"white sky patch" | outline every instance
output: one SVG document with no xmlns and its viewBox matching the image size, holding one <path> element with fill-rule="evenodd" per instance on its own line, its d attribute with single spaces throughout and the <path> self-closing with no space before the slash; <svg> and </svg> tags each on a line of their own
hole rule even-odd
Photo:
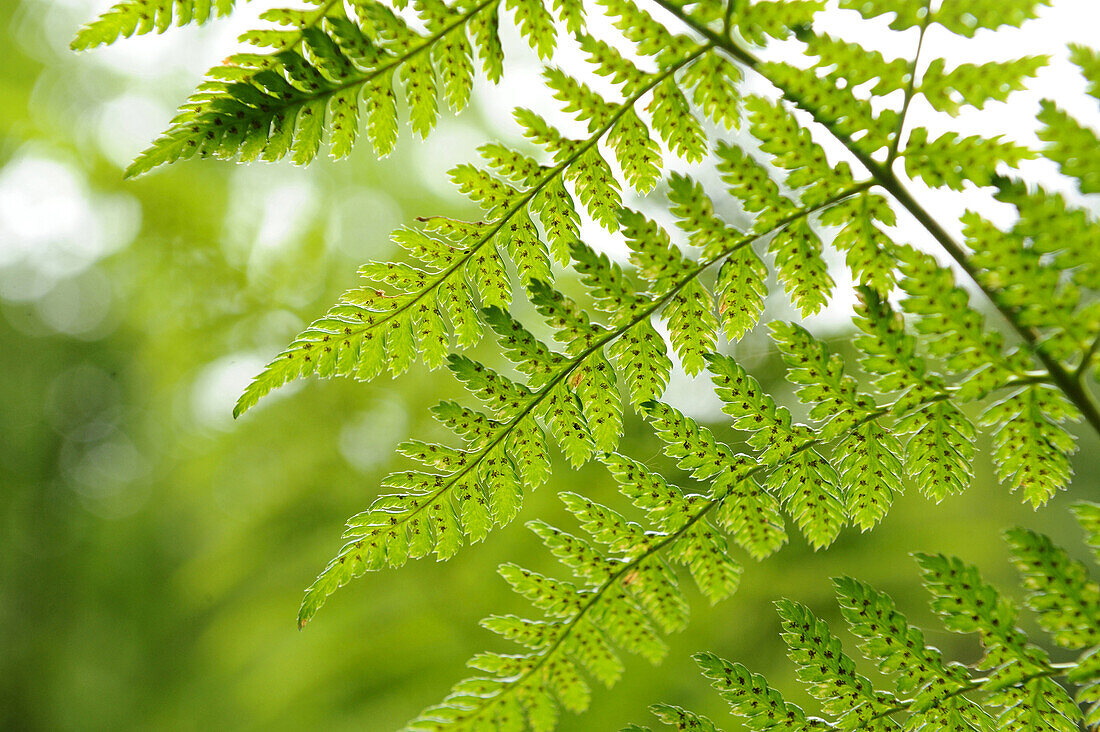
<svg viewBox="0 0 1100 732">
<path fill-rule="evenodd" d="M 0 172 L 0 298 L 12 301 L 31 301 L 42 297 L 61 281 L 79 275 L 99 260 L 128 245 L 134 238 L 140 226 L 140 207 L 136 200 L 126 194 L 103 194 L 92 191 L 78 166 L 27 145 Z"/>
<path fill-rule="evenodd" d="M 229 430 L 234 426 L 232 407 L 255 375 L 261 372 L 266 362 L 262 356 L 254 353 L 238 352 L 213 361 L 205 366 L 195 375 L 190 394 L 190 413 L 194 422 L 203 427 L 221 430 Z"/>
</svg>

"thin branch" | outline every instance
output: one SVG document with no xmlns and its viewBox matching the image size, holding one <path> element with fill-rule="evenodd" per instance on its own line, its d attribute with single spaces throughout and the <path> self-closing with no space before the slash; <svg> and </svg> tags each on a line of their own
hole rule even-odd
<svg viewBox="0 0 1100 732">
<path fill-rule="evenodd" d="M 907 113 L 914 94 L 916 78 L 916 72 L 925 35 L 932 16 L 931 9 L 931 0 L 925 6 L 925 15 L 921 22 L 917 47 L 909 69 L 909 77 L 905 91 L 904 100 L 899 115 L 897 127 L 890 145 L 885 167 L 890 169 L 898 154 L 902 134 L 904 129 Z"/>
<path fill-rule="evenodd" d="M 1074 373 L 1074 377 L 1078 382 L 1082 382 L 1085 377 L 1089 367 L 1090 367 L 1097 352 L 1100 348 L 1100 332 L 1096 337 L 1088 349 L 1083 355 L 1081 362 Z"/>
</svg>

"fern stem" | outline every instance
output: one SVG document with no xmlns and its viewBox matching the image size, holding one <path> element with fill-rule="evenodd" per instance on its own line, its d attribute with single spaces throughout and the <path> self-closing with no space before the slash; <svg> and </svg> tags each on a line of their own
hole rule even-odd
<svg viewBox="0 0 1100 732">
<path fill-rule="evenodd" d="M 916 72 L 925 35 L 932 16 L 931 7 L 931 0 L 925 6 L 925 15 L 921 22 L 916 50 L 909 68 L 909 77 L 905 91 L 904 98 L 894 136 L 890 144 L 885 167 L 890 170 L 898 155 L 901 137 L 904 130 L 907 113 L 914 96 L 916 80 Z"/>
<path fill-rule="evenodd" d="M 675 64 L 653 75 L 653 79 L 630 98 L 624 101 L 606 123 L 597 130 L 570 155 L 545 172 L 536 182 L 526 189 L 466 252 L 447 268 L 438 272 L 436 277 L 414 298 L 400 307 L 388 312 L 385 316 L 369 326 L 371 330 L 381 329 L 384 324 L 413 307 L 435 290 L 446 280 L 466 264 L 484 247 L 489 244 L 507 223 L 530 203 L 541 190 L 556 179 L 590 149 L 648 92 L 681 68 L 712 48 L 711 44 L 705 44 Z M 498 0 L 488 0 L 478 7 L 483 7 Z"/>
<path fill-rule="evenodd" d="M 1011 325 L 1049 374 L 1054 383 L 1075 406 L 1096 434 L 1100 437 L 1100 413 L 1090 393 L 1085 389 L 1076 375 L 1067 371 L 1059 361 L 1048 354 L 1039 342 L 1040 334 L 1020 322 L 1015 311 L 1004 303 L 997 292 L 986 285 L 965 251 L 913 197 L 898 178 L 890 171 L 876 164 L 869 170 L 878 184 L 886 190 L 926 229 L 978 286 L 1006 321 Z M 843 138 L 837 138 L 848 144 Z"/>
<path fill-rule="evenodd" d="M 1051 664 L 1044 670 L 1023 676 L 1013 683 L 1013 687 L 1022 687 L 1031 682 L 1043 678 L 1050 678 L 1063 675 L 1066 671 L 1076 667 L 1076 664 Z M 909 699 L 900 702 L 894 706 L 882 711 L 863 721 L 851 730 L 874 729 L 873 723 L 896 714 L 908 711 L 910 707 L 919 700 Z M 992 680 L 992 676 L 971 680 L 963 686 L 945 694 L 933 702 L 930 706 L 934 707 L 939 706 L 942 702 L 980 689 L 984 685 Z"/>
<path fill-rule="evenodd" d="M 445 270 L 418 296 L 370 327 L 378 327 L 415 304 L 466 263 L 475 253 L 488 244 L 510 219 L 527 205 L 543 187 L 553 180 L 603 137 L 626 112 L 648 91 L 681 68 L 712 48 L 711 44 L 705 44 L 673 65 L 654 75 L 653 79 L 622 105 L 608 121 L 568 157 L 551 169 L 518 199 L 466 254 Z M 551 391 L 589 356 L 609 341 L 623 333 L 643 317 L 647 317 L 665 301 L 660 300 L 631 323 L 594 344 L 575 359 L 563 370 L 532 395 L 531 400 L 520 412 L 501 428 L 498 435 L 480 449 L 477 456 L 443 486 L 402 519 L 401 523 L 406 523 L 459 483 L 466 475 L 479 466 L 482 460 L 508 437 L 517 426 L 549 395 Z M 691 278 L 699 272 L 692 271 Z"/>
<path fill-rule="evenodd" d="M 1022 324 L 1013 310 L 1002 301 L 997 292 L 985 284 L 963 248 L 913 197 L 891 170 L 860 149 L 853 139 L 836 128 L 834 124 L 820 118 L 815 109 L 797 94 L 760 71 L 758 58 L 728 37 L 721 36 L 686 15 L 682 9 L 665 0 L 653 1 L 736 60 L 753 70 L 778 89 L 784 97 L 806 111 L 835 138 L 868 170 L 877 184 L 887 191 L 922 225 L 978 286 L 1002 316 L 1017 333 L 1051 376 L 1052 381 L 1075 406 L 1096 434 L 1100 437 L 1100 409 L 1075 375 L 1066 370 L 1060 362 L 1046 353 L 1039 341 L 1040 333 Z"/>
<path fill-rule="evenodd" d="M 501 436 L 483 450 L 487 452 L 510 432 L 513 427 L 536 407 L 546 395 L 591 355 L 625 333 L 631 328 L 651 316 L 705 270 L 741 249 L 776 233 L 798 220 L 814 214 L 862 192 L 873 185 L 873 181 L 863 181 L 852 186 L 821 203 L 788 215 L 764 232 L 745 235 L 708 260 L 702 261 L 674 287 L 658 298 L 647 308 L 641 311 L 629 322 L 609 332 L 573 360 L 549 382 L 542 387 L 525 410 L 504 428 Z M 678 529 L 647 549 L 644 553 L 626 563 L 612 574 L 568 623 L 555 641 L 535 664 L 503 692 L 490 700 L 493 704 L 505 694 L 519 686 L 542 667 L 568 636 L 572 629 L 598 601 L 608 588 L 641 562 L 680 537 L 689 528 L 700 520 L 724 499 L 714 499 Z M 822 442 L 814 438 L 794 449 L 788 457 L 799 453 Z M 872 418 L 876 418 L 889 412 L 886 406 L 869 417 L 854 424 L 853 428 Z M 759 465 L 744 475 L 746 479 L 769 466 Z M 946 393 L 935 400 L 949 397 Z"/>
<path fill-rule="evenodd" d="M 1100 348 L 1100 332 L 1091 344 L 1088 350 L 1084 353 L 1081 361 L 1074 373 L 1075 379 L 1080 382 L 1084 379 L 1089 368 L 1092 364 L 1093 359 Z"/>
<path fill-rule="evenodd" d="M 678 540 L 690 529 L 726 500 L 727 495 L 712 498 L 679 528 L 667 534 L 636 557 L 626 560 L 596 589 L 572 618 L 563 625 L 557 637 L 532 666 L 516 679 L 502 692 L 488 701 L 491 706 L 505 695 L 516 689 L 548 663 L 553 655 L 569 637 L 573 630 L 617 582 L 645 561 Z M 786 460 L 805 451 L 844 439 L 858 428 L 893 412 L 897 402 L 879 407 L 857 420 L 843 432 L 830 440 L 811 438 L 804 441 L 782 459 Z M 898 419 L 935 403 L 949 399 L 952 395 L 949 390 L 920 401 L 898 415 Z M 738 483 L 761 473 L 776 468 L 778 464 L 761 462 L 738 477 Z M 998 386 L 997 390 L 1009 388 L 1036 381 L 1037 377 L 1026 379 L 1015 379 Z M 793 218 L 754 238 L 762 238 L 792 223 Z M 903 711 L 908 707 L 899 707 L 875 718 Z M 735 245 L 724 254 L 718 257 L 714 261 L 733 253 L 740 245 Z M 818 207 L 818 209 L 834 204 L 843 199 L 835 199 Z M 987 680 L 978 680 L 975 684 L 983 683 Z"/>
</svg>

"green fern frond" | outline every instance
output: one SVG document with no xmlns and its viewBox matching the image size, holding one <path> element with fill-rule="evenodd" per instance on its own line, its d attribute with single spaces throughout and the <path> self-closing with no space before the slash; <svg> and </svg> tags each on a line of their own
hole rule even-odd
<svg viewBox="0 0 1100 732">
<path fill-rule="evenodd" d="M 1025 21 L 1037 17 L 1038 7 L 1049 5 L 1050 0 L 945 0 L 932 16 L 934 21 L 954 33 L 969 38 L 973 38 L 977 31 L 984 29 L 996 29 L 1003 26 L 1020 27 Z"/>
<path fill-rule="evenodd" d="M 796 29 L 810 25 L 815 14 L 822 9 L 824 3 L 819 0 L 756 0 L 750 3 L 742 3 L 733 14 L 734 25 L 739 34 L 750 43 L 757 45 L 765 45 L 768 38 L 781 40 L 790 36 Z"/>
<path fill-rule="evenodd" d="M 710 356 L 708 362 L 717 395 L 725 404 L 723 411 L 733 418 L 733 427 L 751 432 L 746 442 L 760 453 L 760 459 L 767 468 L 774 468 L 766 483 L 771 492 L 778 496 L 809 542 L 816 548 L 827 546 L 833 542 L 847 519 L 843 504 L 837 493 L 838 478 L 834 470 L 812 445 L 812 433 L 803 425 L 792 425 L 789 412 L 784 408 L 776 406 L 773 399 L 762 391 L 757 381 L 732 359 L 719 356 Z"/>
<path fill-rule="evenodd" d="M 887 692 L 876 691 L 869 679 L 856 672 L 854 661 L 843 652 L 840 641 L 833 636 L 825 623 L 816 617 L 803 605 L 787 600 L 781 600 L 775 604 L 782 624 L 782 638 L 788 648 L 788 656 L 796 665 L 799 680 L 807 685 L 811 694 L 823 703 L 823 711 L 836 717 L 840 728 L 889 728 L 889 722 L 875 723 L 887 716 L 897 703 L 896 696 Z"/>
<path fill-rule="evenodd" d="M 821 704 L 824 717 L 812 717 L 771 688 L 764 677 L 707 652 L 695 656 L 705 676 L 730 704 L 733 714 L 752 730 L 854 730 L 945 729 L 978 731 L 1000 729 L 1070 732 L 1094 726 L 1099 718 L 1100 666 L 1094 658 L 1100 589 L 1088 579 L 1087 569 L 1044 536 L 1018 528 L 1006 534 L 1029 594 L 1026 603 L 1040 614 L 1040 623 L 1065 648 L 1086 650 L 1072 662 L 1057 664 L 1018 627 L 1018 606 L 984 581 L 976 568 L 953 557 L 917 553 L 916 558 L 932 598 L 932 608 L 950 632 L 978 635 L 984 656 L 971 667 L 945 660 L 942 653 L 926 644 L 924 632 L 909 623 L 888 595 L 849 577 L 834 580 L 842 615 L 859 642 L 859 651 L 884 674 L 888 688 L 879 691 L 857 669 L 827 625 L 802 604 L 788 600 L 776 602 L 784 639 L 800 680 Z M 1100 506 L 1081 503 L 1073 508 L 1095 544 Z M 689 711 L 664 719 L 694 719 Z M 1069 694 L 1069 684 L 1077 687 L 1076 699 Z"/>
<path fill-rule="evenodd" d="M 1095 131 L 1084 125 L 1049 100 L 1043 100 L 1038 118 L 1043 125 L 1037 134 L 1047 145 L 1043 153 L 1058 164 L 1062 173 L 1078 180 L 1081 192 L 1086 194 L 1100 192 L 1100 154 L 1098 150 L 1100 139 Z"/>
<path fill-rule="evenodd" d="M 1073 43 L 1069 45 L 1071 61 L 1079 67 L 1088 84 L 1087 92 L 1100 100 L 1100 52 L 1080 44 Z"/>
<path fill-rule="evenodd" d="M 990 101 L 1005 101 L 1011 93 L 1025 88 L 1024 79 L 1034 77 L 1049 60 L 1048 56 L 1030 56 L 1006 62 L 990 62 L 982 64 L 961 64 L 946 72 L 944 59 L 935 59 L 924 72 L 917 90 L 934 109 L 956 115 L 964 104 L 980 109 Z"/>
<path fill-rule="evenodd" d="M 872 18 L 889 13 L 895 14 L 889 26 L 898 31 L 935 22 L 954 33 L 971 39 L 980 29 L 995 29 L 1005 25 L 1018 27 L 1025 21 L 1037 16 L 1037 8 L 1041 5 L 1048 5 L 1050 0 L 979 0 L 975 2 L 963 0 L 945 0 L 933 13 L 927 0 L 842 0 L 842 7 L 858 10 L 865 18 Z"/>
<path fill-rule="evenodd" d="M 1100 311 L 1095 303 L 1083 299 L 1076 283 L 1064 282 L 1060 271 L 1049 263 L 1041 248 L 1025 236 L 1033 226 L 1025 221 L 1020 228 L 1003 232 L 976 214 L 969 212 L 963 216 L 964 230 L 969 246 L 976 251 L 971 260 L 978 271 L 979 281 L 996 296 L 998 304 L 1015 312 L 1021 325 L 1035 329 L 1041 333 L 1041 348 L 1057 360 L 1068 359 L 1086 350 L 1100 328 Z"/>
<path fill-rule="evenodd" d="M 468 99 L 473 69 L 469 35 L 479 39 L 486 74 L 497 74 L 499 41 L 486 44 L 486 35 L 495 33 L 495 22 L 485 16 L 496 11 L 497 0 L 483 0 L 479 3 L 420 2 L 416 8 L 427 31 L 419 33 L 385 5 L 363 1 L 355 4 L 356 17 L 349 19 L 342 4 L 326 3 L 312 10 L 269 10 L 261 17 L 291 30 L 268 29 L 246 33 L 243 39 L 258 49 L 272 48 L 270 53 L 242 53 L 232 56 L 226 65 L 211 69 L 207 80 L 183 106 L 168 131 L 134 161 L 126 175 L 140 175 L 160 165 L 200 155 L 239 160 L 277 160 L 290 154 L 295 163 L 307 164 L 317 155 L 326 132 L 334 158 L 348 154 L 359 131 L 360 99 L 365 103 L 367 134 L 380 156 L 391 152 L 397 136 L 397 110 L 393 83 L 399 78 L 404 89 L 412 129 L 423 137 L 435 126 L 441 92 L 457 111 Z"/>
<path fill-rule="evenodd" d="M 762 676 L 750 672 L 740 664 L 732 664 L 712 654 L 700 653 L 693 656 L 704 676 L 710 680 L 711 684 L 728 703 L 735 714 L 744 718 L 749 729 L 764 732 L 775 729 L 796 730 L 829 729 L 819 721 L 807 719 L 801 708 L 785 701 L 780 693 L 770 687 Z"/>
<path fill-rule="evenodd" d="M 163 33 L 173 25 L 203 24 L 215 18 L 228 16 L 234 8 L 235 0 L 120 0 L 96 19 L 80 27 L 70 45 L 73 50 L 79 51 L 113 43 L 119 39 L 152 32 Z"/>
<path fill-rule="evenodd" d="M 1002 141 L 998 138 L 988 139 L 979 136 L 961 137 L 954 133 L 946 133 L 933 140 L 929 140 L 927 131 L 923 128 L 913 130 L 904 146 L 904 158 L 906 173 L 912 178 L 919 178 L 932 187 L 945 186 L 954 190 L 962 190 L 965 182 L 969 181 L 978 186 L 985 186 L 993 183 L 997 166 L 1003 164 L 1014 168 L 1020 161 L 1034 157 L 1034 153 L 1014 143 Z"/>
</svg>

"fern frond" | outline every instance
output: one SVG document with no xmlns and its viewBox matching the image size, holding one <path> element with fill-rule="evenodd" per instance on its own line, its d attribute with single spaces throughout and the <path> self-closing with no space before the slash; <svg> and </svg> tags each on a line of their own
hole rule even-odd
<svg viewBox="0 0 1100 732">
<path fill-rule="evenodd" d="M 1003 232 L 976 214 L 968 212 L 963 216 L 964 230 L 968 244 L 975 252 L 970 259 L 978 270 L 979 282 L 997 297 L 999 305 L 1014 312 L 1020 324 L 1040 334 L 1037 346 L 1057 360 L 1065 360 L 1085 351 L 1100 329 L 1100 311 L 1095 303 L 1084 301 L 1076 284 L 1064 281 L 1061 273 L 1025 235 L 1033 225 L 1026 221 L 1020 228 Z"/>
<path fill-rule="evenodd" d="M 919 178 L 932 187 L 944 186 L 961 191 L 968 180 L 978 187 L 992 185 L 998 164 L 1003 164 L 1014 168 L 1020 161 L 1034 157 L 1034 153 L 1014 143 L 1002 141 L 998 138 L 988 139 L 979 136 L 961 137 L 954 133 L 945 133 L 934 140 L 929 140 L 927 130 L 918 128 L 913 130 L 904 146 L 904 160 L 906 173 L 912 178 Z"/>
<path fill-rule="evenodd" d="M 1100 586 L 1090 578 L 1088 570 L 1082 562 L 1072 559 L 1065 550 L 1057 546 L 1047 537 L 1032 531 L 1021 529 L 1012 529 L 1006 533 L 1014 564 L 1021 574 L 1027 594 L 1026 603 L 1038 614 L 1040 623 L 1058 645 L 1072 649 L 1088 648 L 1100 643 Z M 1076 509 L 1080 516 L 1096 511 L 1094 504 L 1082 504 Z"/>
<path fill-rule="evenodd" d="M 1076 441 L 1063 425 L 1067 421 L 1079 421 L 1079 415 L 1061 393 L 1044 385 L 1031 385 L 1016 392 L 988 409 L 982 418 L 983 424 L 995 426 L 993 458 L 999 480 L 1013 491 L 1018 489 L 1034 507 L 1044 504 L 1059 491 L 1067 488 L 1072 474 L 1069 458 L 1077 449 Z"/>
<path fill-rule="evenodd" d="M 997 198 L 1015 207 L 1019 217 L 1012 230 L 1029 240 L 1033 249 L 1040 254 L 1051 257 L 1055 266 L 1069 273 L 1071 280 L 1082 287 L 1096 290 L 1100 288 L 1100 261 L 1094 255 L 1094 243 L 1100 239 L 1100 222 L 1084 209 L 1069 205 L 1062 195 L 1048 191 L 1040 187 L 1029 187 L 1022 182 L 1004 179 L 997 182 L 998 189 Z"/>
<path fill-rule="evenodd" d="M 773 470 L 766 483 L 771 492 L 779 496 L 785 507 L 814 548 L 829 546 L 847 520 L 843 504 L 837 493 L 838 478 L 834 470 L 812 445 L 812 433 L 804 426 L 791 424 L 790 413 L 784 408 L 776 406 L 773 399 L 762 391 L 758 382 L 730 358 L 715 355 L 708 358 L 708 364 L 718 397 L 725 403 L 723 410 L 733 418 L 733 427 L 751 432 L 747 443 L 758 451 L 763 464 Z"/>
<path fill-rule="evenodd" d="M 713 654 L 700 653 L 693 656 L 704 676 L 710 680 L 712 685 L 729 704 L 734 714 L 745 718 L 746 725 L 751 729 L 763 732 L 775 729 L 796 730 L 829 729 L 818 720 L 809 720 L 801 708 L 785 701 L 781 693 L 770 687 L 762 676 L 750 672 L 743 665 L 730 663 Z"/>
<path fill-rule="evenodd" d="M 1078 180 L 1081 192 L 1087 194 L 1100 192 L 1100 153 L 1098 149 L 1100 138 L 1093 130 L 1078 121 L 1051 101 L 1043 100 L 1038 118 L 1043 125 L 1038 132 L 1039 138 L 1047 143 L 1044 155 L 1058 164 L 1062 173 Z"/>
<path fill-rule="evenodd" d="M 769 38 L 780 40 L 787 38 L 797 29 L 811 25 L 814 16 L 825 4 L 819 0 L 757 0 L 754 2 L 741 4 L 734 13 L 732 19 L 736 29 L 742 37 L 750 43 L 764 46 Z"/>
<path fill-rule="evenodd" d="M 1036 17 L 1038 6 L 1050 4 L 1048 0 L 980 0 L 976 2 L 960 0 L 945 0 L 934 12 L 930 12 L 928 3 L 924 0 L 842 0 L 842 7 L 858 10 L 867 19 L 891 13 L 895 14 L 889 25 L 894 30 L 903 30 L 932 22 L 937 23 L 953 33 L 970 38 L 980 29 L 995 29 L 1005 25 L 1020 26 L 1024 21 Z"/>
<path fill-rule="evenodd" d="M 924 73 L 917 89 L 934 109 L 956 115 L 964 104 L 980 109 L 990 101 L 1005 101 L 1012 92 L 1025 88 L 1024 79 L 1034 77 L 1049 60 L 1048 56 L 1029 56 L 1006 62 L 990 62 L 982 64 L 961 64 L 949 71 L 945 71 L 945 60 L 935 58 Z"/>
<path fill-rule="evenodd" d="M 163 33 L 173 25 L 203 24 L 213 19 L 229 15 L 234 8 L 235 0 L 121 0 L 94 20 L 81 27 L 70 44 L 71 49 L 77 51 L 90 49 L 100 45 L 109 45 L 120 39 L 152 32 Z"/>
<path fill-rule="evenodd" d="M 1089 48 L 1081 44 L 1069 43 L 1071 61 L 1080 68 L 1083 75 L 1088 83 L 1087 92 L 1095 98 L 1100 99 L 1100 52 L 1094 49 Z"/>
<path fill-rule="evenodd" d="M 356 18 L 348 18 L 341 3 L 327 2 L 312 10 L 269 10 L 261 17 L 293 30 L 267 29 L 245 34 L 244 39 L 260 50 L 271 47 L 271 53 L 242 53 L 231 56 L 226 65 L 213 68 L 204 83 L 181 108 L 168 131 L 134 161 L 126 175 L 141 175 L 160 165 L 200 155 L 245 161 L 276 160 L 291 154 L 295 163 L 306 164 L 315 157 L 327 132 L 333 157 L 346 156 L 358 135 L 361 98 L 366 106 L 366 132 L 379 155 L 389 154 L 397 138 L 397 112 L 393 84 L 398 77 L 403 85 L 412 129 L 423 137 L 435 126 L 441 92 L 457 111 L 467 102 L 473 71 L 469 35 L 480 38 L 487 74 L 497 73 L 497 45 L 485 45 L 486 34 L 495 33 L 495 22 L 485 16 L 496 11 L 498 0 L 447 6 L 440 2 L 421 2 L 417 8 L 426 32 L 418 32 L 386 6 L 372 2 L 355 3 Z M 443 78 L 438 84 L 437 67 Z"/>
<path fill-rule="evenodd" d="M 876 663 L 880 670 L 894 678 L 898 694 L 914 694 L 916 708 L 930 707 L 929 715 L 949 724 L 953 722 L 982 729 L 984 713 L 962 693 L 967 687 L 967 674 L 964 666 L 944 661 L 939 651 L 925 644 L 923 633 L 898 612 L 892 598 L 853 578 L 840 578 L 834 581 L 842 614 L 854 635 L 861 639 L 860 648 L 866 657 Z"/>
<path fill-rule="evenodd" d="M 969 38 L 973 38 L 977 31 L 984 29 L 996 29 L 1003 26 L 1020 27 L 1025 21 L 1037 17 L 1038 7 L 1051 4 L 1049 0 L 945 0 L 933 15 L 934 21 L 953 33 Z"/>
<path fill-rule="evenodd" d="M 979 665 L 980 669 L 992 672 L 984 685 L 993 692 L 983 700 L 985 706 L 997 709 L 997 726 L 1004 729 L 1025 729 L 1076 730 L 1080 712 L 1065 689 L 1044 674 L 1051 667 L 1047 654 L 1027 641 L 1026 636 L 1015 627 L 1016 613 L 1015 606 L 982 580 L 976 568 L 957 559 L 938 555 L 917 554 L 916 558 L 922 570 L 925 585 L 933 595 L 933 610 L 943 618 L 946 629 L 961 633 L 979 633 L 985 654 Z"/>
<path fill-rule="evenodd" d="M 908 623 L 888 595 L 849 577 L 834 580 L 842 615 L 859 641 L 859 650 L 886 678 L 888 689 L 880 691 L 856 671 L 856 662 L 846 654 L 828 626 L 803 605 L 786 599 L 776 602 L 784 639 L 800 680 L 821 703 L 825 717 L 811 717 L 769 686 L 765 678 L 707 652 L 695 656 L 704 673 L 749 730 L 891 730 L 944 729 L 977 731 L 1000 729 L 1070 732 L 1095 725 L 1099 718 L 1100 667 L 1093 647 L 1069 663 L 1056 664 L 1017 627 L 1017 605 L 982 580 L 977 568 L 945 555 L 916 554 L 925 585 L 932 594 L 932 608 L 949 631 L 979 635 L 984 657 L 970 667 L 945 660 L 942 653 L 926 644 L 924 632 Z M 1042 536 L 1019 528 L 1007 535 L 1029 591 L 1028 603 L 1039 612 L 1042 626 L 1067 648 L 1080 648 L 1095 642 L 1097 586 L 1089 581 L 1086 568 Z M 1095 542 L 1100 509 L 1094 504 L 1080 504 L 1074 509 Z M 1075 700 L 1060 678 L 1078 687 Z M 690 712 L 679 717 L 690 721 Z"/>
<path fill-rule="evenodd" d="M 811 695 L 823 702 L 823 710 L 837 718 L 837 725 L 843 728 L 891 728 L 891 723 L 882 720 L 896 707 L 897 699 L 892 694 L 875 690 L 870 680 L 856 672 L 854 661 L 843 652 L 840 641 L 833 636 L 826 623 L 817 618 L 803 605 L 787 600 L 776 602 L 777 611 L 782 623 L 782 638 L 788 648 L 788 656 L 797 666 L 798 678 L 808 686 Z"/>
</svg>

